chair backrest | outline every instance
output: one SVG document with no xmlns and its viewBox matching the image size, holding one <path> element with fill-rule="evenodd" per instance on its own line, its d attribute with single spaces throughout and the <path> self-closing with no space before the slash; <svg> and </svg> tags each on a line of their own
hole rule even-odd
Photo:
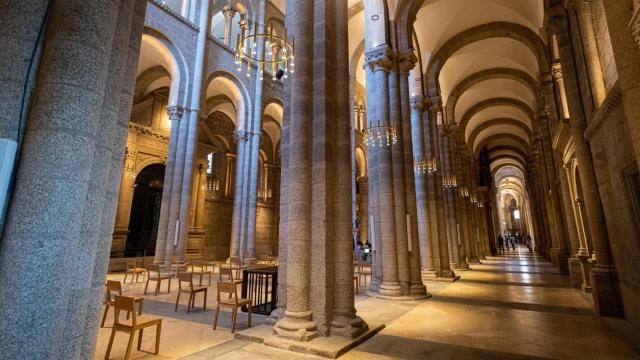
<svg viewBox="0 0 640 360">
<path fill-rule="evenodd" d="M 113 298 L 112 295 L 122 295 L 122 286 L 120 281 L 112 280 L 107 280 L 107 284 L 106 288 L 105 299 L 107 301 L 112 301 Z M 116 294 L 111 294 L 114 293 Z"/>
<path fill-rule="evenodd" d="M 136 324 L 137 318 L 137 314 L 134 310 L 134 303 L 135 301 L 133 297 L 124 296 L 116 295 L 114 301 L 114 324 L 119 324 L 119 315 L 120 311 L 124 311 L 132 313 L 132 323 L 134 327 Z"/>
<path fill-rule="evenodd" d="M 154 276 L 160 277 L 160 268 L 159 264 L 151 264 L 149 265 L 148 265 L 147 269 L 151 277 L 156 277 Z"/>
<path fill-rule="evenodd" d="M 221 296 L 222 293 L 231 294 L 232 298 L 233 298 L 235 303 L 237 304 L 238 300 L 237 287 L 235 283 L 231 282 L 222 281 L 218 281 L 217 284 L 217 301 L 220 302 Z"/>
<path fill-rule="evenodd" d="M 227 276 L 229 279 L 229 281 L 233 281 L 234 279 L 233 272 L 231 268 L 225 267 L 220 267 L 219 270 L 219 277 L 222 282 L 224 280 L 223 277 L 223 276 Z"/>
<path fill-rule="evenodd" d="M 191 261 L 191 265 L 195 267 L 199 267 L 202 268 L 203 266 L 203 260 L 201 259 L 192 259 Z"/>
<path fill-rule="evenodd" d="M 193 275 L 192 273 L 180 272 L 182 273 L 178 273 L 178 279 L 179 291 L 180 291 L 184 290 L 182 288 L 183 282 L 188 284 L 188 289 L 191 290 L 193 289 Z"/>
<path fill-rule="evenodd" d="M 127 261 L 127 269 L 134 269 L 136 266 L 136 259 L 135 257 L 133 258 L 128 258 Z"/>
<path fill-rule="evenodd" d="M 244 259 L 244 264 L 247 266 L 251 266 L 256 264 L 257 263 L 257 259 L 253 257 L 249 257 Z"/>
</svg>

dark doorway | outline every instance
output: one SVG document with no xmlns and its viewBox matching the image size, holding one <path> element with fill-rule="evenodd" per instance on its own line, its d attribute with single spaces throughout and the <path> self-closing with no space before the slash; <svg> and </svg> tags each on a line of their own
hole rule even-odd
<svg viewBox="0 0 640 360">
<path fill-rule="evenodd" d="M 160 164 L 156 164 L 145 167 L 136 178 L 129 224 L 129 233 L 127 239 L 126 246 L 125 257 L 146 256 L 153 256 L 155 252 L 156 239 L 157 235 L 164 177 L 165 171 L 165 166 Z"/>
</svg>

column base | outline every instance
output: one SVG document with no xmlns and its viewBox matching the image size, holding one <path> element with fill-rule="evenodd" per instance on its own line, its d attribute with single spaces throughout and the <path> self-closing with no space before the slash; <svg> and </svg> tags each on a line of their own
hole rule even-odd
<svg viewBox="0 0 640 360">
<path fill-rule="evenodd" d="M 552 248 L 551 251 L 552 264 L 557 267 L 562 274 L 569 274 L 569 266 L 568 262 L 569 254 L 566 252 L 562 251 L 558 248 Z"/>
<path fill-rule="evenodd" d="M 407 294 L 403 295 L 398 295 L 392 296 L 381 294 L 380 292 L 376 292 L 369 290 L 365 290 L 365 294 L 370 297 L 380 299 L 386 300 L 401 301 L 408 301 L 425 300 L 433 296 L 429 293 L 425 292 L 424 294 L 418 295 Z"/>
<path fill-rule="evenodd" d="M 582 290 L 586 293 L 592 293 L 590 273 L 591 269 L 591 264 L 590 257 L 587 252 L 586 254 L 580 254 L 578 257 L 580 261 L 581 266 L 582 286 Z"/>
<path fill-rule="evenodd" d="M 272 312 L 267 318 L 265 321 L 265 323 L 273 326 L 279 321 L 284 318 L 284 315 L 285 309 L 281 307 L 279 307 L 273 311 Z"/>
<path fill-rule="evenodd" d="M 473 257 L 469 257 L 468 262 L 470 264 L 481 264 L 481 263 L 480 259 L 476 256 L 471 256 Z"/>
<path fill-rule="evenodd" d="M 383 281 L 381 285 L 379 287 L 377 292 L 382 295 L 385 296 L 395 297 L 396 296 L 402 296 L 403 292 L 402 287 L 399 282 L 387 282 Z"/>
<path fill-rule="evenodd" d="M 354 316 L 354 313 L 342 314 L 334 312 L 334 318 L 331 324 L 331 334 L 336 335 L 350 339 L 356 338 L 363 334 L 369 330 L 367 323 L 363 319 L 358 316 Z"/>
<path fill-rule="evenodd" d="M 300 312 L 293 312 L 285 310 L 284 313 L 284 317 L 277 322 L 273 328 L 273 332 L 280 337 L 297 341 L 309 341 L 318 336 L 317 328 L 315 323 L 312 319 L 312 314 L 310 311 Z"/>
<path fill-rule="evenodd" d="M 466 271 L 470 270 L 469 265 L 466 261 L 467 260 L 462 260 L 464 261 L 460 261 L 460 263 L 457 267 L 453 268 L 451 268 L 455 271 Z"/>
<path fill-rule="evenodd" d="M 582 289 L 583 280 L 581 264 L 580 260 L 577 256 L 572 256 L 567 260 L 572 287 L 576 289 Z"/>
<path fill-rule="evenodd" d="M 438 276 L 435 280 L 436 281 L 449 282 L 454 282 L 460 279 L 460 276 L 457 276 L 452 270 L 448 269 L 444 270 L 441 270 L 439 275 Z"/>
<path fill-rule="evenodd" d="M 617 273 L 613 266 L 601 266 L 595 265 L 590 272 L 590 277 L 592 286 L 595 309 L 600 316 L 615 317 L 623 317 L 624 313 L 621 299 Z"/>
<path fill-rule="evenodd" d="M 418 283 L 412 283 L 409 292 L 410 295 L 415 296 L 426 296 L 427 294 L 427 290 L 426 286 L 422 283 Z"/>
<path fill-rule="evenodd" d="M 437 275 L 437 270 L 432 268 L 427 268 L 429 269 L 422 269 L 421 272 L 421 276 L 423 280 L 433 280 L 437 278 L 438 274 Z"/>
</svg>

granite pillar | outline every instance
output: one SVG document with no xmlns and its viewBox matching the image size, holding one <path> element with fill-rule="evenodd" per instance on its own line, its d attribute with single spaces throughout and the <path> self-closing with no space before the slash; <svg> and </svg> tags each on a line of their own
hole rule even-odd
<svg viewBox="0 0 640 360">
<path fill-rule="evenodd" d="M 74 272 L 84 264 L 91 269 L 96 253 L 83 253 L 82 244 L 90 243 L 93 251 L 100 239 L 92 230 L 90 239 L 84 239 L 82 226 L 85 218 L 84 210 L 88 199 L 98 198 L 91 176 L 94 156 L 100 145 L 99 135 L 102 117 L 103 101 L 111 101 L 105 95 L 115 70 L 112 66 L 112 49 L 117 33 L 120 1 L 69 1 L 52 3 L 35 90 L 30 109 L 16 177 L 16 185 L 7 215 L 4 234 L 0 247 L 0 304 L 0 319 L 5 327 L 2 332 L 3 356 L 9 358 L 49 359 L 76 355 L 87 311 L 83 308 L 92 292 L 88 288 L 90 277 Z M 25 5 L 26 20 L 40 22 L 35 13 L 42 14 L 34 4 Z M 68 309 L 78 309 L 80 314 L 72 314 L 71 323 L 65 323 Z M 26 31 L 21 46 L 32 43 L 32 39 Z M 76 274 L 78 278 L 69 277 L 70 272 Z M 39 271 L 33 271 L 34 263 Z M 33 30 L 39 27 L 26 26 Z"/>
</svg>

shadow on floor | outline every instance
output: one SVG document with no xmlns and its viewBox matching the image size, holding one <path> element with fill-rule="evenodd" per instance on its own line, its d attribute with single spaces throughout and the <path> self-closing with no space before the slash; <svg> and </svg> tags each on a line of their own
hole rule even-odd
<svg viewBox="0 0 640 360">
<path fill-rule="evenodd" d="M 503 281 L 489 280 L 485 280 L 465 279 L 463 278 L 458 281 L 461 283 L 471 283 L 489 285 L 496 285 L 515 286 L 530 287 L 553 288 L 570 288 L 567 280 L 565 284 L 553 284 L 531 283 L 513 282 Z"/>
<path fill-rule="evenodd" d="M 345 359 L 362 359 L 366 358 L 359 353 L 379 354 L 402 359 L 427 359 L 431 360 L 448 359 L 464 360 L 469 359 L 518 360 L 525 360 L 546 359 L 546 358 L 492 350 L 469 347 L 437 342 L 399 337 L 380 334 L 376 336 L 377 341 L 362 344 L 354 353 L 346 353 Z"/>
<path fill-rule="evenodd" d="M 553 305 L 548 305 L 540 304 L 505 301 L 455 297 L 450 296 L 434 295 L 430 300 L 448 303 L 453 303 L 466 305 L 483 306 L 520 310 L 551 313 L 588 316 L 596 316 L 596 313 L 591 309 Z"/>
</svg>

